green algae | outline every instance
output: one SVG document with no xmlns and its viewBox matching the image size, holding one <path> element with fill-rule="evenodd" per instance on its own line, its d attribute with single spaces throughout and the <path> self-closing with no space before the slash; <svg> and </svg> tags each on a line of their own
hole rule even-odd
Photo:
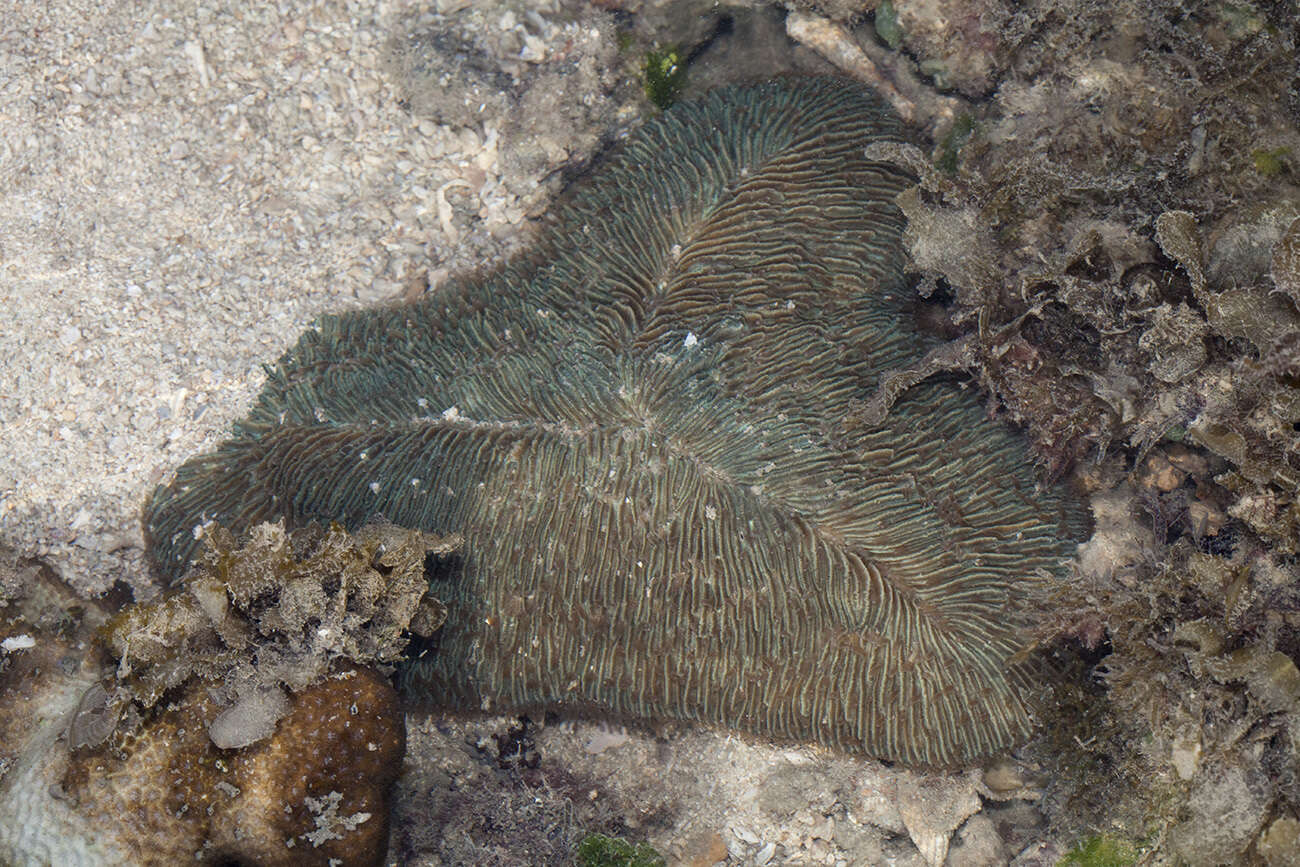
<svg viewBox="0 0 1300 867">
<path fill-rule="evenodd" d="M 622 838 L 608 836 L 601 834 L 591 834 L 582 840 L 577 847 L 575 863 L 577 867 L 665 867 L 667 861 L 650 844 L 643 842 L 634 844 Z"/>
<path fill-rule="evenodd" d="M 895 50 L 900 46 L 902 39 L 902 30 L 899 23 L 897 12 L 891 0 L 882 0 L 874 14 L 874 25 L 877 36 L 891 49 Z"/>
<path fill-rule="evenodd" d="M 672 45 L 654 48 L 646 53 L 642 66 L 642 72 L 646 97 L 659 109 L 664 111 L 677 101 L 685 84 L 686 76 L 686 66 L 679 46 Z"/>
<path fill-rule="evenodd" d="M 954 175 L 958 167 L 958 161 L 961 150 L 969 141 L 975 131 L 976 126 L 974 116 L 967 112 L 963 112 L 955 120 L 940 142 L 935 160 L 936 168 L 948 175 Z"/>
<path fill-rule="evenodd" d="M 1057 867 L 1128 867 L 1137 863 L 1139 852 L 1135 846 L 1127 841 L 1107 835 L 1099 834 L 1088 838 L 1080 842 L 1057 863 Z"/>
<path fill-rule="evenodd" d="M 1252 151 L 1251 160 L 1256 172 L 1265 177 L 1278 177 L 1287 167 L 1286 159 L 1290 154 L 1290 149 L 1284 146 L 1270 149 L 1263 148 Z"/>
</svg>

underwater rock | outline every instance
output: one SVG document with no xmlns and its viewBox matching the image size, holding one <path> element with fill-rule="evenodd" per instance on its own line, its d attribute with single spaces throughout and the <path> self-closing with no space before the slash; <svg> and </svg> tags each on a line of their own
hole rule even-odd
<svg viewBox="0 0 1300 867">
<path fill-rule="evenodd" d="M 1171 830 L 1170 849 L 1191 867 L 1215 867 L 1219 865 L 1237 863 L 1263 824 L 1269 803 L 1267 782 L 1257 771 L 1234 764 L 1206 770 L 1188 797 L 1188 817 Z"/>
<path fill-rule="evenodd" d="M 862 18 L 878 5 L 879 0 L 794 0 L 789 5 L 801 10 L 805 9 L 813 13 L 824 16 L 836 21 L 849 21 Z"/>
<path fill-rule="evenodd" d="M 1274 248 L 1271 265 L 1271 276 L 1277 290 L 1287 294 L 1298 309 L 1300 306 L 1300 218 L 1296 218 Z"/>
<path fill-rule="evenodd" d="M 1257 852 L 1268 867 L 1300 867 L 1300 820 L 1289 816 L 1283 816 L 1274 820 L 1260 836 L 1256 844 Z"/>
<path fill-rule="evenodd" d="M 982 98 L 995 90 L 1011 59 L 1008 30 L 1014 18 L 1015 6 L 1002 0 L 893 0 L 880 6 L 890 8 L 901 45 L 919 61 L 920 72 L 931 77 L 940 89 L 954 89 L 971 98 Z M 877 21 L 881 21 L 881 8 L 876 11 Z"/>
<path fill-rule="evenodd" d="M 888 372 L 917 360 L 936 343 L 916 330 L 902 283 L 902 217 L 892 199 L 909 181 L 902 172 L 863 155 L 866 142 L 902 140 L 898 122 L 872 93 L 845 81 L 805 78 L 723 90 L 673 109 L 629 139 L 613 162 L 566 205 L 536 255 L 487 278 L 454 282 L 413 304 L 322 318 L 272 370 L 258 404 L 217 452 L 188 461 L 146 507 L 150 551 L 161 576 L 177 577 L 213 524 L 241 533 L 265 520 L 335 520 L 353 528 L 380 514 L 400 527 L 464 535 L 463 552 L 433 575 L 433 591 L 450 609 L 437 651 L 407 668 L 403 684 L 413 697 L 474 708 L 556 708 L 638 719 L 695 721 L 930 766 L 957 764 L 1008 747 L 1032 728 L 1021 694 L 1033 675 L 1031 663 L 1013 660 L 1024 641 L 1021 601 L 1069 551 L 1087 523 L 1083 510 L 1063 489 L 1039 486 L 1019 436 L 988 419 L 974 393 L 935 378 L 909 388 L 880 423 L 865 424 L 853 414 Z"/>
<path fill-rule="evenodd" d="M 972 771 L 960 776 L 925 776 L 904 772 L 897 776 L 897 796 L 898 810 L 909 835 L 929 867 L 942 867 L 947 858 L 952 835 L 966 820 L 979 811 L 982 805 L 977 790 L 978 772 Z"/>
<path fill-rule="evenodd" d="M 993 820 L 982 812 L 969 818 L 962 826 L 949 850 L 947 864 L 951 867 L 981 867 L 1009 862 L 1006 846 Z"/>
</svg>

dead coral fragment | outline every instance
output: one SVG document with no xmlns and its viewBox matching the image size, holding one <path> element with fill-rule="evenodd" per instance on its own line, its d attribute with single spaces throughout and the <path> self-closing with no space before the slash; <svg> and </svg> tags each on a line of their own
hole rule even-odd
<svg viewBox="0 0 1300 867">
<path fill-rule="evenodd" d="M 1270 801 L 1267 781 L 1260 772 L 1247 769 L 1237 764 L 1228 763 L 1223 766 L 1209 769 L 1194 785 L 1188 801 L 1188 817 L 1173 828 L 1170 837 L 1170 848 L 1190 867 L 1214 867 L 1218 865 L 1239 863 L 1265 820 Z"/>
<path fill-rule="evenodd" d="M 1290 816 L 1281 816 L 1273 821 L 1260 836 L 1256 844 L 1256 851 L 1264 860 L 1267 867 L 1293 867 L 1300 862 L 1300 820 Z"/>
<path fill-rule="evenodd" d="M 282 685 L 296 691 L 320 680 L 334 659 L 343 658 L 366 664 L 395 662 L 406 644 L 403 634 L 424 607 L 436 613 L 442 604 L 427 596 L 423 567 L 426 552 L 447 553 L 459 546 L 458 536 L 445 539 L 377 523 L 350 535 L 337 525 L 325 529 L 313 525 L 288 535 L 282 525 L 266 524 L 253 528 L 246 543 L 239 547 L 230 533 L 218 527 L 208 533 L 206 550 L 180 587 L 156 602 L 129 607 L 110 620 L 102 630 L 103 641 L 118 661 L 118 677 L 142 706 L 151 707 L 162 693 L 195 677 L 220 684 L 233 698 L 267 704 L 267 691 Z M 425 612 L 419 619 L 436 628 L 441 616 Z"/>
<path fill-rule="evenodd" d="M 1153 375 L 1162 382 L 1173 383 L 1182 381 L 1197 371 L 1205 362 L 1207 355 L 1204 339 L 1208 332 L 1208 327 L 1203 318 L 1184 303 L 1176 307 L 1165 303 L 1152 314 L 1151 325 L 1139 340 L 1138 345 L 1153 356 L 1154 360 L 1150 368 Z"/>
<path fill-rule="evenodd" d="M 1204 266 L 1205 255 L 1203 242 L 1193 214 L 1183 211 L 1166 211 L 1156 219 L 1156 236 L 1164 253 L 1179 263 L 1187 273 L 1195 294 L 1200 295 L 1205 290 L 1206 280 Z"/>
</svg>

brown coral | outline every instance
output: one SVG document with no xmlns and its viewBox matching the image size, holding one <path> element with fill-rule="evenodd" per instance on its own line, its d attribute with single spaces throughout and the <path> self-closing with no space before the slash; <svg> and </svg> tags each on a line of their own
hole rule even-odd
<svg viewBox="0 0 1300 867">
<path fill-rule="evenodd" d="M 202 564 L 178 587 L 155 602 L 127 607 L 98 630 L 103 648 L 92 647 L 90 628 L 104 619 L 95 607 L 85 623 L 73 616 L 55 631 L 30 614 L 6 643 L 0 694 L 6 701 L 0 731 L 0 862 L 18 864 L 376 864 L 387 844 L 388 791 L 400 769 L 405 735 L 397 694 L 376 666 L 395 658 L 405 645 L 408 628 L 436 629 L 442 607 L 428 596 L 423 564 L 428 551 L 450 551 L 454 543 L 374 524 L 355 534 L 312 526 L 290 535 L 277 526 L 260 527 L 241 549 L 225 534 L 214 531 Z M 34 582 L 35 591 L 56 581 Z"/>
<path fill-rule="evenodd" d="M 207 729 L 220 710 L 197 682 L 137 731 L 74 755 L 62 784 L 64 796 L 73 800 L 92 827 L 113 828 L 112 835 L 129 842 L 132 864 L 151 865 L 248 863 L 269 867 L 277 865 L 379 864 L 387 844 L 388 791 L 400 768 L 405 734 L 396 694 L 383 676 L 370 669 L 346 668 L 290 698 L 287 713 L 270 738 L 243 750 L 222 750 L 210 741 Z"/>
</svg>

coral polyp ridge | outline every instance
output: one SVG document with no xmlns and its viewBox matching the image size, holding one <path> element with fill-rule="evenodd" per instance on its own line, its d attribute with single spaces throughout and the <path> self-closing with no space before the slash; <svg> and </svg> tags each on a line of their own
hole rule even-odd
<svg viewBox="0 0 1300 867">
<path fill-rule="evenodd" d="M 1063 489 L 1039 486 L 1016 433 L 988 419 L 975 394 L 946 381 L 929 380 L 907 390 L 877 424 L 846 424 L 886 374 L 916 362 L 935 345 L 913 326 L 903 282 L 902 216 L 893 202 L 909 176 L 863 154 L 868 143 L 902 141 L 899 123 L 872 93 L 846 81 L 805 78 L 723 90 L 675 108 L 631 137 L 611 163 L 562 207 L 538 254 L 485 278 L 457 282 L 410 304 L 322 318 L 272 369 L 256 406 L 216 451 L 187 462 L 145 509 L 155 569 L 174 580 L 194 557 L 202 527 L 218 524 L 241 533 L 264 521 L 337 521 L 354 528 L 380 516 L 401 527 L 463 537 L 459 568 L 435 577 L 433 591 L 449 608 L 437 650 L 403 671 L 407 694 L 465 708 L 559 707 L 638 719 L 692 721 L 927 766 L 958 765 L 1009 746 L 1029 734 L 1021 608 L 1044 569 L 1055 568 L 1084 528 L 1084 512 Z"/>
</svg>

